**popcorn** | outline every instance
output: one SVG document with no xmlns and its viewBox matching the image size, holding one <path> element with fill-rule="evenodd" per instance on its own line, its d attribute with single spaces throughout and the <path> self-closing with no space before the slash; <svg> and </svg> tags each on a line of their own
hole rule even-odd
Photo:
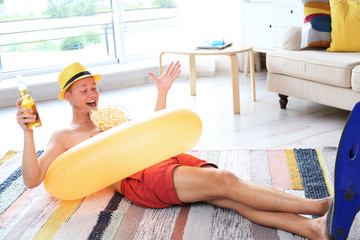
<svg viewBox="0 0 360 240">
<path fill-rule="evenodd" d="M 128 112 L 125 108 L 114 106 L 104 106 L 106 107 L 97 108 L 90 111 L 90 116 L 92 121 L 96 127 L 104 131 L 123 123 L 128 121 Z"/>
</svg>

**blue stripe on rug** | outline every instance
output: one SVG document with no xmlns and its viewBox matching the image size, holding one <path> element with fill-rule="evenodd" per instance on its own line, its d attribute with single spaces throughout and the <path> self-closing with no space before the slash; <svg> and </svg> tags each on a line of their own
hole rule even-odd
<svg viewBox="0 0 360 240">
<path fill-rule="evenodd" d="M 318 199 L 328 197 L 329 195 L 325 182 L 323 175 L 322 170 L 319 163 L 315 149 L 294 149 L 294 151 L 300 174 L 305 193 L 306 198 L 314 199 Z"/>
<path fill-rule="evenodd" d="M 20 167 L 16 169 L 4 182 L 0 184 L 0 196 L 12 183 L 12 182 L 16 181 L 22 174 L 21 169 L 21 167 Z"/>
<path fill-rule="evenodd" d="M 45 150 L 38 150 L 37 153 L 37 157 L 40 157 L 41 155 L 44 151 Z"/>
<path fill-rule="evenodd" d="M 88 239 L 101 239 L 102 236 L 104 232 L 110 223 L 113 212 L 117 209 L 123 197 L 124 196 L 116 192 L 115 193 L 104 210 L 100 212 L 97 222 L 89 236 Z"/>
<path fill-rule="evenodd" d="M 27 189 L 24 185 L 22 179 L 20 183 L 18 180 L 20 176 L 22 176 L 21 166 L 20 166 L 3 182 L 0 185 L 0 198 L 2 201 L 2 205 L 0 210 L 0 214 L 8 208 L 11 204 L 14 201 Z M 5 202 L 3 198 L 2 200 L 2 194 L 8 190 L 12 192 L 11 198 L 10 199 L 9 197 Z M 37 157 L 39 157 L 43 152 L 43 150 L 39 150 L 38 152 L 37 150 Z M 11 161 L 11 157 L 10 159 L 7 161 Z M 10 189 L 7 188 L 11 187 L 10 188 Z"/>
<path fill-rule="evenodd" d="M 4 182 L 0 184 L 0 194 L 2 194 L 6 189 L 6 188 L 10 186 L 12 182 L 16 181 L 20 176 L 22 176 L 21 166 L 15 170 Z M 37 157 L 39 157 L 43 152 L 43 150 L 39 150 L 37 153 Z"/>
</svg>

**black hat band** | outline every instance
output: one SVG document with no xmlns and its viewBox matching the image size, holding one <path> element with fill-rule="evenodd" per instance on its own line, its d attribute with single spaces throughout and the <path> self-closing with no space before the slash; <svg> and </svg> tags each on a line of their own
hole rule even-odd
<svg viewBox="0 0 360 240">
<path fill-rule="evenodd" d="M 90 75 L 92 74 L 88 71 L 84 71 L 79 73 L 78 73 L 71 78 L 67 81 L 63 88 L 64 89 L 70 84 L 77 79 L 82 76 L 86 75 Z"/>
</svg>

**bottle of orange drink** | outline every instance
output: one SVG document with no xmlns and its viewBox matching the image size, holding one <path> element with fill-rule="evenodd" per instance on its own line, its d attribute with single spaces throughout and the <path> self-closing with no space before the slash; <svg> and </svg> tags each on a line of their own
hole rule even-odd
<svg viewBox="0 0 360 240">
<path fill-rule="evenodd" d="M 27 123 L 27 127 L 30 129 L 32 129 L 36 127 L 40 127 L 41 125 L 40 117 L 39 116 L 35 103 L 34 98 L 33 100 L 29 94 L 27 87 L 24 82 L 20 74 L 17 76 L 18 88 L 19 92 L 22 98 L 22 100 L 21 107 L 24 108 L 28 109 L 32 109 L 32 114 L 36 115 L 36 118 L 34 122 L 31 122 Z"/>
</svg>

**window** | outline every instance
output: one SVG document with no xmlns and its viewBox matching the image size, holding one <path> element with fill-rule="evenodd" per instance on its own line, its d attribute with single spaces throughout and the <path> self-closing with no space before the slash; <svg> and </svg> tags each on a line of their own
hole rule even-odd
<svg viewBox="0 0 360 240">
<path fill-rule="evenodd" d="M 103 64 L 113 62 L 124 62 L 158 56 L 163 41 L 171 41 L 172 33 L 178 28 L 178 9 L 173 0 L 145 0 L 141 1 L 129 0 L 11 0 L 0 0 L 0 70 L 4 74 L 15 74 L 20 71 L 25 73 L 35 69 L 42 69 L 63 66 L 78 61 L 84 64 Z"/>
<path fill-rule="evenodd" d="M 145 56 L 154 56 L 155 53 L 159 53 L 164 43 L 172 42 L 177 34 L 179 30 L 179 10 L 174 1 L 170 0 L 142 1 L 127 0 L 123 0 L 123 16 L 124 32 L 125 56 L 127 60 L 132 60 L 142 58 Z"/>
</svg>

